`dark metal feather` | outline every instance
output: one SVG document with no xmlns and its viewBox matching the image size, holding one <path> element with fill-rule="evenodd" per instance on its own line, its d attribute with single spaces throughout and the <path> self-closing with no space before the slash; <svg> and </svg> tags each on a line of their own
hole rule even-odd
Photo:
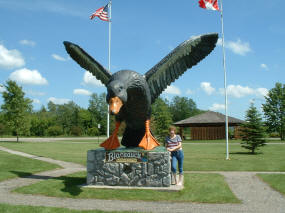
<svg viewBox="0 0 285 213">
<path fill-rule="evenodd" d="M 145 74 L 146 81 L 147 81 L 150 87 L 151 96 L 152 104 L 155 100 L 166 88 L 169 85 L 177 79 L 188 69 L 197 64 L 211 52 L 215 48 L 218 37 L 217 32 L 212 34 L 206 34 L 194 37 L 184 42 L 177 47 L 165 57 L 156 65 Z"/>
<path fill-rule="evenodd" d="M 87 70 L 105 85 L 107 85 L 108 82 L 112 74 L 107 70 L 100 64 L 88 54 L 79 46 L 70 42 L 66 41 L 62 42 L 64 43 L 66 50 L 71 57 L 73 59 L 83 68 Z"/>
</svg>

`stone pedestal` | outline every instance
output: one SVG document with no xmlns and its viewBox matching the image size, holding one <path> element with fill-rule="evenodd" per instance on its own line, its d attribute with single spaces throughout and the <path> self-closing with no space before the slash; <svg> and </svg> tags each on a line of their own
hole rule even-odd
<svg viewBox="0 0 285 213">
<path fill-rule="evenodd" d="M 129 186 L 152 187 L 170 187 L 171 181 L 170 168 L 171 170 L 170 156 L 169 152 L 163 147 L 157 147 L 153 150 L 147 151 L 138 147 L 133 149 L 125 148 L 119 148 L 115 150 L 105 151 L 103 147 L 95 150 L 89 150 L 87 154 L 87 185 L 96 185 L 119 186 Z"/>
</svg>

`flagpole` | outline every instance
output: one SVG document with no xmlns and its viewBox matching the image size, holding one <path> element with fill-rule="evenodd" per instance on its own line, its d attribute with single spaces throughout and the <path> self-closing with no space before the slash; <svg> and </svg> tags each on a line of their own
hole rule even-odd
<svg viewBox="0 0 285 213">
<path fill-rule="evenodd" d="M 225 114 L 226 118 L 225 120 L 226 138 L 226 160 L 229 160 L 229 144 L 228 135 L 229 137 L 228 130 L 228 108 L 227 89 L 227 83 L 226 66 L 225 52 L 224 41 L 224 31 L 223 14 L 223 7 L 222 0 L 220 0 L 221 6 L 221 15 L 222 33 L 222 41 L 223 55 L 223 59 L 224 77 L 224 82 L 225 100 Z"/>
<path fill-rule="evenodd" d="M 108 47 L 109 45 L 108 56 L 108 68 L 111 73 L 111 13 L 112 1 L 110 0 L 108 7 L 109 7 L 109 43 Z M 107 138 L 109 137 L 110 127 L 110 121 L 109 110 L 109 106 L 108 104 L 107 120 Z"/>
</svg>

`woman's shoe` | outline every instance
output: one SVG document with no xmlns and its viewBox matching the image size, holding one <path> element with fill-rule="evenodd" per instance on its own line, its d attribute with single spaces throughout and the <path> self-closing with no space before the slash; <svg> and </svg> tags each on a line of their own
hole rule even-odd
<svg viewBox="0 0 285 213">
<path fill-rule="evenodd" d="M 182 186 L 183 182 L 183 174 L 179 174 L 179 178 L 178 183 L 177 185 Z"/>
<path fill-rule="evenodd" d="M 172 173 L 171 178 L 171 183 L 172 185 L 176 185 L 177 183 L 176 177 L 176 173 Z"/>
</svg>

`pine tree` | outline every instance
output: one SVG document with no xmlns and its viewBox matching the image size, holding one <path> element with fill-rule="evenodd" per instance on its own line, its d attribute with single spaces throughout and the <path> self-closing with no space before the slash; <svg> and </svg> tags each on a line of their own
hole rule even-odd
<svg viewBox="0 0 285 213">
<path fill-rule="evenodd" d="M 242 142 L 242 147 L 250 150 L 253 155 L 258 148 L 259 147 L 264 146 L 266 141 L 264 138 L 265 138 L 265 129 L 263 126 L 261 115 L 257 110 L 253 103 L 252 103 L 249 109 L 246 113 L 245 123 L 242 124 L 241 132 Z"/>
<path fill-rule="evenodd" d="M 21 87 L 17 85 L 15 81 L 8 80 L 5 86 L 6 90 L 2 94 L 4 100 L 4 104 L 1 107 L 3 111 L 4 115 L 4 118 L 8 125 L 11 129 L 16 135 L 17 137 L 17 141 L 19 141 L 19 135 L 26 134 L 29 130 L 29 123 L 28 114 L 32 109 L 32 104 L 31 106 L 32 101 L 29 99 L 24 97 L 25 93 L 23 92 Z"/>
</svg>

